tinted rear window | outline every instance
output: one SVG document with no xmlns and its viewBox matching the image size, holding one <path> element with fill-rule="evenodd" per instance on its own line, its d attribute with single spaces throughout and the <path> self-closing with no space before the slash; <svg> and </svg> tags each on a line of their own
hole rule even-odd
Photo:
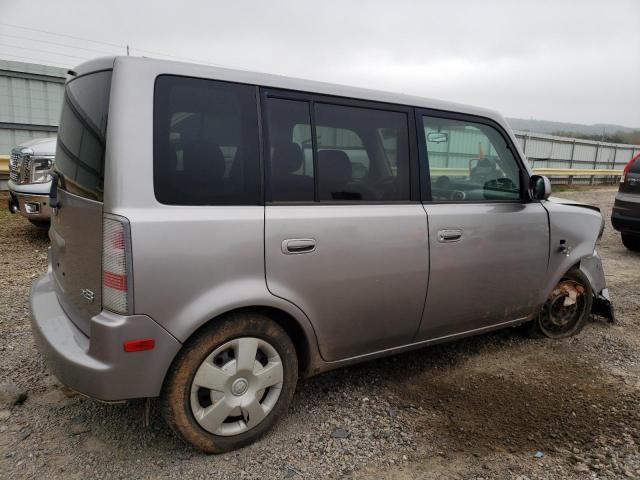
<svg viewBox="0 0 640 480">
<path fill-rule="evenodd" d="M 640 154 L 635 157 L 637 157 L 635 161 L 630 168 L 629 172 L 636 174 L 640 174 Z"/>
<path fill-rule="evenodd" d="M 82 76 L 68 82 L 66 86 L 57 143 L 55 170 L 60 173 L 61 181 L 60 185 L 71 193 L 92 199 L 102 201 L 103 195 L 105 151 L 107 121 L 111 78 L 112 71 L 103 71 Z"/>
<path fill-rule="evenodd" d="M 220 205 L 261 204 L 258 123 L 257 116 L 256 87 L 216 81 L 164 75 L 156 79 L 154 117 L 154 185 L 156 197 L 161 203 L 179 205 Z"/>
</svg>

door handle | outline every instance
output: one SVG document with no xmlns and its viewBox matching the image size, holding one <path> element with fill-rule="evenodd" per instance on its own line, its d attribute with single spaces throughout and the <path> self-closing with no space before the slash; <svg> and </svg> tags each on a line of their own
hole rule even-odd
<svg viewBox="0 0 640 480">
<path fill-rule="evenodd" d="M 461 241 L 463 233 L 462 230 L 456 229 L 446 229 L 438 231 L 438 241 L 442 243 L 453 242 Z"/>
<path fill-rule="evenodd" d="M 282 253 L 290 255 L 291 254 L 296 254 L 309 253 L 314 251 L 316 247 L 316 241 L 313 239 L 300 238 L 302 239 L 287 239 L 283 240 L 282 245 Z"/>
</svg>

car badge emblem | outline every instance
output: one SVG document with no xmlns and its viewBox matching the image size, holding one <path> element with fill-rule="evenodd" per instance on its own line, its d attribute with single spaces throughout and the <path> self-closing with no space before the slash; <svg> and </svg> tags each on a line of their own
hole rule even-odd
<svg viewBox="0 0 640 480">
<path fill-rule="evenodd" d="M 93 302 L 95 298 L 95 293 L 88 289 L 81 289 L 81 296 L 88 302 L 86 303 L 91 303 Z"/>
</svg>

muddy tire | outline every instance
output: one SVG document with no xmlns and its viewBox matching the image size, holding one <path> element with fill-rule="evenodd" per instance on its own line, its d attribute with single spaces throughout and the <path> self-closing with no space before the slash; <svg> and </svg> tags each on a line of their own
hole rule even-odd
<svg viewBox="0 0 640 480">
<path fill-rule="evenodd" d="M 171 366 L 164 383 L 161 398 L 162 413 L 169 426 L 186 442 L 200 450 L 209 453 L 222 453 L 248 445 L 262 436 L 285 414 L 292 399 L 297 383 L 298 371 L 296 351 L 291 339 L 279 325 L 265 315 L 241 313 L 229 315 L 212 322 L 187 341 Z"/>
<path fill-rule="evenodd" d="M 526 333 L 533 338 L 543 338 L 562 339 L 578 334 L 585 326 L 590 315 L 593 299 L 593 291 L 587 278 L 579 269 L 572 269 L 564 275 L 535 319 L 526 326 Z M 572 300 L 568 292 L 575 292 L 576 298 Z M 568 298 L 569 305 L 564 304 Z"/>
<path fill-rule="evenodd" d="M 636 236 L 627 234 L 621 234 L 622 244 L 628 249 L 632 251 L 636 251 L 636 252 L 640 251 L 640 236 Z"/>
</svg>

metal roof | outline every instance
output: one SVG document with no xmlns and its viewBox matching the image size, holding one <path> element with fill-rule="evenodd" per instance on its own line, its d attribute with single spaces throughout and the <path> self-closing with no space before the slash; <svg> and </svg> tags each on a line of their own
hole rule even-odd
<svg viewBox="0 0 640 480">
<path fill-rule="evenodd" d="M 73 69 L 79 75 L 101 69 L 111 68 L 119 65 L 154 69 L 159 73 L 175 74 L 228 81 L 303 92 L 310 92 L 333 96 L 375 101 L 379 102 L 472 114 L 493 119 L 510 130 L 503 118 L 499 113 L 492 110 L 395 92 L 383 91 L 298 78 L 244 70 L 164 60 L 153 59 L 144 57 L 119 56 L 115 57 L 103 57 L 81 64 Z"/>
<path fill-rule="evenodd" d="M 34 75 L 40 75 L 44 76 L 64 79 L 67 71 L 66 69 L 62 68 L 45 65 L 21 62 L 0 59 L 0 71 L 26 73 Z"/>
</svg>

